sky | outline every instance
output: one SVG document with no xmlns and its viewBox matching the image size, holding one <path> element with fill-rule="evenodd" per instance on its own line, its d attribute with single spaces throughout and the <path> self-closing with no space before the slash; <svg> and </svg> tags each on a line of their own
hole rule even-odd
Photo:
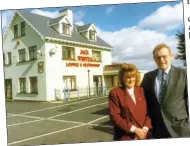
<svg viewBox="0 0 190 146">
<path fill-rule="evenodd" d="M 152 51 L 155 45 L 162 43 L 166 43 L 172 50 L 175 56 L 178 52 L 177 48 L 178 41 L 176 38 L 176 34 L 178 31 L 183 32 L 184 30 L 183 15 L 183 5 L 181 1 L 177 1 L 175 2 L 160 2 L 129 4 L 106 5 L 92 6 L 65 7 L 54 8 L 32 9 L 25 9 L 30 12 L 54 18 L 58 16 L 60 10 L 67 8 L 71 9 L 73 11 L 73 15 L 74 23 L 77 24 L 82 25 L 90 23 L 94 24 L 97 30 L 99 36 L 113 47 L 114 51 L 112 53 L 112 62 L 123 63 L 132 63 L 138 67 L 138 69 L 152 70 L 156 68 L 155 62 L 152 57 Z M 14 10 L 7 10 L 3 11 L 2 18 L 2 29 L 4 33 L 7 26 L 13 14 Z M 173 60 L 173 65 L 178 66 L 183 66 L 183 62 L 179 60 Z"/>
</svg>

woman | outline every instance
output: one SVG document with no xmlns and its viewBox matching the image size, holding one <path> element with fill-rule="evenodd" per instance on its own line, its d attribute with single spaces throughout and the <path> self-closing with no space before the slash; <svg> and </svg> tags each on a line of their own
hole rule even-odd
<svg viewBox="0 0 190 146">
<path fill-rule="evenodd" d="M 149 132 L 152 127 L 151 125 L 151 121 L 148 115 L 147 114 L 147 108 L 146 101 L 144 95 L 143 88 L 139 87 L 138 87 L 140 83 L 140 74 L 135 66 L 131 64 L 123 64 L 119 72 L 119 78 L 120 84 L 123 86 L 116 88 L 112 89 L 109 94 L 109 113 L 110 117 L 114 124 L 114 140 L 127 140 L 144 139 L 148 139 L 149 137 Z"/>
</svg>

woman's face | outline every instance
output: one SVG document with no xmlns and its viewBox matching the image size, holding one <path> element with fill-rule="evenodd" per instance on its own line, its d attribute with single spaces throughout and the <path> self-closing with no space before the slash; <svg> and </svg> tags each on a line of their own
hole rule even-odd
<svg viewBox="0 0 190 146">
<path fill-rule="evenodd" d="M 135 85 L 136 81 L 136 77 L 134 76 L 129 76 L 129 73 L 125 72 L 124 75 L 124 83 L 127 88 L 133 88 Z"/>
</svg>

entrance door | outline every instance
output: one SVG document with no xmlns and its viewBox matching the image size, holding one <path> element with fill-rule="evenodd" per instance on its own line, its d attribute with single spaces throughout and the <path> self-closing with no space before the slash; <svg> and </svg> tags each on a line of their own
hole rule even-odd
<svg viewBox="0 0 190 146">
<path fill-rule="evenodd" d="M 5 82 L 5 93 L 6 99 L 12 99 L 12 80 L 10 79 L 6 79 Z"/>
<path fill-rule="evenodd" d="M 101 95 L 102 93 L 102 76 L 100 75 L 94 75 L 93 77 L 93 81 L 95 86 L 95 90 L 97 95 Z"/>
</svg>

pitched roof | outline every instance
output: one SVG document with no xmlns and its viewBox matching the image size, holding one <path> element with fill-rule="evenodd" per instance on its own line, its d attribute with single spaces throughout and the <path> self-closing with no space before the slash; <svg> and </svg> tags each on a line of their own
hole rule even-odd
<svg viewBox="0 0 190 146">
<path fill-rule="evenodd" d="M 77 28 L 79 26 L 74 24 L 73 27 L 74 27 L 72 32 L 71 37 L 63 36 L 65 35 L 60 35 L 59 32 L 55 31 L 51 26 L 48 26 L 48 21 L 55 21 L 51 19 L 53 18 L 43 16 L 36 14 L 24 11 L 25 10 L 17 10 L 16 12 L 19 14 L 31 24 L 42 36 L 46 38 L 50 38 L 62 40 L 77 43 L 79 43 L 93 45 L 112 49 L 113 47 L 107 43 L 99 37 L 97 35 L 97 41 L 90 41 L 78 32 L 77 33 Z M 85 27 L 87 27 L 86 25 Z"/>
<path fill-rule="evenodd" d="M 89 30 L 87 29 L 93 24 L 85 24 L 87 25 L 78 26 L 77 29 L 78 32 Z"/>
<path fill-rule="evenodd" d="M 66 16 L 67 15 L 65 15 L 52 19 L 49 20 L 49 25 L 55 24 L 59 22 L 62 18 Z"/>
</svg>

